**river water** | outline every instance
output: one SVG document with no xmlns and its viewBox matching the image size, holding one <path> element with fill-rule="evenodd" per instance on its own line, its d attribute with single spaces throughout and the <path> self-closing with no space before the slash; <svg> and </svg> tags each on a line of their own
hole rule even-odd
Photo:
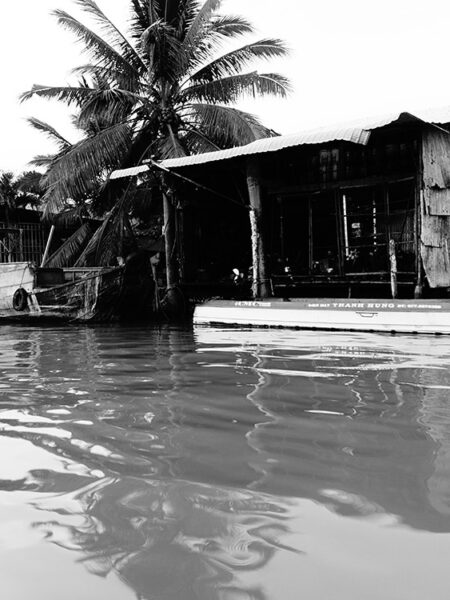
<svg viewBox="0 0 450 600">
<path fill-rule="evenodd" d="M 96 327 L 2 327 L 0 342 L 0 596 L 6 600 L 265 600 L 425 600 L 448 600 L 450 593 L 450 338 L 258 330 L 194 329 L 108 326 Z"/>
</svg>

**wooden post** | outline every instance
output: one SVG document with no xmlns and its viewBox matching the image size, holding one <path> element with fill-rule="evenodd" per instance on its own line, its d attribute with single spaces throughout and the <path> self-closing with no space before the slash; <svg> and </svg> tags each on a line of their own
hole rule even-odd
<svg viewBox="0 0 450 600">
<path fill-rule="evenodd" d="M 52 225 L 49 234 L 44 252 L 41 263 L 40 267 L 44 267 L 47 260 L 52 240 L 55 230 L 55 225 Z"/>
<path fill-rule="evenodd" d="M 21 227 L 19 230 L 19 255 L 17 259 L 19 262 L 23 262 L 24 260 L 24 256 L 23 237 L 23 230 Z"/>
<path fill-rule="evenodd" d="M 391 290 L 392 298 L 394 299 L 398 297 L 397 274 L 397 264 L 395 242 L 392 238 L 389 241 L 389 252 L 390 268 Z"/>
<path fill-rule="evenodd" d="M 309 274 L 312 275 L 314 270 L 314 254 L 313 231 L 313 207 L 312 198 L 310 195 L 308 198 L 308 248 Z"/>
<path fill-rule="evenodd" d="M 178 203 L 176 209 L 176 221 L 175 219 L 176 227 L 176 239 L 178 262 L 178 268 L 179 280 L 182 284 L 185 281 L 186 273 L 185 274 L 186 264 L 185 255 L 184 232 L 184 210 L 183 206 Z"/>
<path fill-rule="evenodd" d="M 252 263 L 253 277 L 252 292 L 254 298 L 268 298 L 271 294 L 270 286 L 266 274 L 266 265 L 262 227 L 262 210 L 259 166 L 256 159 L 250 158 L 247 163 L 247 184 L 249 196 L 249 214 L 251 231 Z"/>
<path fill-rule="evenodd" d="M 278 197 L 277 200 L 279 206 L 280 216 L 280 229 L 279 233 L 280 237 L 280 256 L 282 260 L 284 266 L 286 257 L 285 254 L 285 237 L 284 214 L 283 197 Z"/>
<path fill-rule="evenodd" d="M 416 259 L 416 284 L 414 290 L 414 298 L 418 299 L 422 298 L 423 294 L 422 260 L 421 255 L 421 239 L 422 217 L 422 205 L 423 207 L 421 186 L 423 167 L 421 160 L 420 165 L 420 170 L 416 179 L 415 198 L 414 236 Z"/>
<path fill-rule="evenodd" d="M 337 251 L 337 271 L 339 276 L 343 276 L 344 272 L 345 259 L 343 249 L 343 219 L 341 207 L 341 196 L 340 191 L 338 188 L 334 193 L 334 200 L 336 220 Z"/>
<path fill-rule="evenodd" d="M 176 312 L 178 307 L 178 294 L 177 289 L 178 281 L 177 258 L 175 228 L 175 209 L 172 202 L 171 193 L 166 187 L 163 192 L 164 235 L 165 245 L 166 286 L 166 292 L 167 304 L 170 311 Z"/>
</svg>

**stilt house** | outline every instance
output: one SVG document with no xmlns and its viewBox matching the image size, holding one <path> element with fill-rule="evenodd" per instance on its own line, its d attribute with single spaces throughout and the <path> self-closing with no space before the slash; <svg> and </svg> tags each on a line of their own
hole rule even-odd
<svg viewBox="0 0 450 600">
<path fill-rule="evenodd" d="M 331 130 L 319 130 L 258 140 L 246 146 L 164 161 L 157 167 L 153 163 L 117 172 L 113 176 L 137 175 L 153 168 L 168 170 L 173 189 L 171 214 L 165 217 L 172 220 L 179 278 L 193 295 L 224 294 L 233 293 L 232 272 L 236 268 L 245 280 L 252 281 L 254 296 L 283 295 L 350 297 L 401 297 L 443 297 L 450 288 L 450 108 L 416 114 L 402 113 L 371 123 L 357 123 Z"/>
</svg>

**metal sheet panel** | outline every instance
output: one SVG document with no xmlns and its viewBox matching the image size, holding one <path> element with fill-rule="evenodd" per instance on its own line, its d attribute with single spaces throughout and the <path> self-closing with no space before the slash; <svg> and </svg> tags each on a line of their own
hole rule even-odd
<svg viewBox="0 0 450 600">
<path fill-rule="evenodd" d="M 424 267 L 430 287 L 435 288 L 450 287 L 450 260 L 448 246 L 447 244 L 440 248 L 422 245 L 421 246 L 421 255 Z"/>
<path fill-rule="evenodd" d="M 429 209 L 429 214 L 433 216 L 442 217 L 450 217 L 450 191 L 449 187 L 444 189 L 430 189 L 424 190 L 427 198 L 427 205 Z"/>
</svg>

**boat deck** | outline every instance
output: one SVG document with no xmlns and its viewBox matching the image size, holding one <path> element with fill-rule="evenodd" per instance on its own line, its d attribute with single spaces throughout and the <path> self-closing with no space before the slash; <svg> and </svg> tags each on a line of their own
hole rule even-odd
<svg viewBox="0 0 450 600">
<path fill-rule="evenodd" d="M 194 313 L 194 323 L 198 325 L 221 324 L 239 326 L 274 327 L 358 331 L 374 331 L 408 333 L 450 334 L 450 299 L 412 300 L 344 299 L 323 298 L 315 299 L 293 299 L 287 300 L 272 298 L 271 299 L 250 301 L 245 300 L 209 301 L 196 306 Z"/>
</svg>

